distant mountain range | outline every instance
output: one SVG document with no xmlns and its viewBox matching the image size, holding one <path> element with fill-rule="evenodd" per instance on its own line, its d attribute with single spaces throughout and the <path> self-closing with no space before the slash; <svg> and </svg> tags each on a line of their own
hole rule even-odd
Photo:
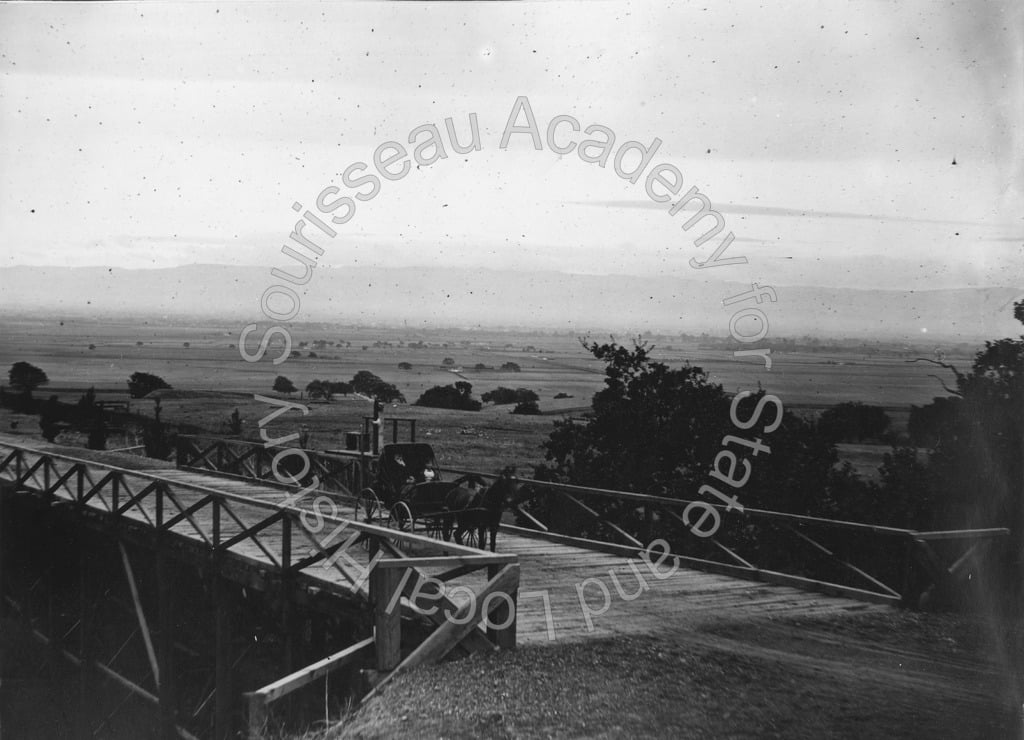
<svg viewBox="0 0 1024 740">
<path fill-rule="evenodd" d="M 750 289 L 750 284 L 661 277 L 613 276 L 503 270 L 422 268 L 318 267 L 308 284 L 296 290 L 301 302 L 295 321 L 328 321 L 351 324 L 516 327 L 583 330 L 704 331 L 721 336 L 727 335 L 730 317 L 742 307 L 760 307 L 768 317 L 771 337 L 804 335 L 924 338 L 976 340 L 1020 333 L 1020 326 L 1012 318 L 1012 302 L 1024 296 L 1023 289 L 994 287 L 912 291 L 776 285 L 778 301 L 756 304 L 749 300 L 724 307 L 723 299 Z M 163 269 L 78 268 L 21 266 L 0 269 L 0 308 L 7 311 L 76 315 L 121 313 L 151 316 L 207 316 L 246 320 L 260 319 L 260 299 L 271 285 L 287 284 L 271 275 L 271 268 L 212 265 L 194 265 Z M 279 296 L 271 304 L 279 310 L 289 310 L 288 300 Z"/>
</svg>

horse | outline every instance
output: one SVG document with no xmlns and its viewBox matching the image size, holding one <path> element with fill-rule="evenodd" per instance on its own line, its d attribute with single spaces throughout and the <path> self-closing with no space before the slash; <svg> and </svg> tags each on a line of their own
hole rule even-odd
<svg viewBox="0 0 1024 740">
<path fill-rule="evenodd" d="M 496 545 L 496 535 L 504 509 L 513 504 L 515 500 L 516 486 L 514 482 L 514 467 L 506 467 L 492 485 L 483 490 L 458 487 L 451 490 L 445 498 L 446 517 L 445 532 L 450 533 L 454 522 L 454 539 L 459 545 L 463 544 L 464 533 L 476 531 L 480 549 L 486 549 L 486 534 L 490 533 L 490 550 L 495 553 Z"/>
</svg>

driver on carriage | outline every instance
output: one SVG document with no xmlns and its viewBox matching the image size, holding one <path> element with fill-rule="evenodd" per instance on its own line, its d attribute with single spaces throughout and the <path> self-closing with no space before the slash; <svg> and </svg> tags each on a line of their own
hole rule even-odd
<svg viewBox="0 0 1024 740">
<path fill-rule="evenodd" d="M 391 476 L 392 480 L 399 481 L 405 486 L 432 481 L 435 476 L 433 469 L 428 465 L 428 461 L 424 459 L 414 459 L 407 461 L 403 454 L 396 452 L 391 460 L 394 466 Z"/>
</svg>

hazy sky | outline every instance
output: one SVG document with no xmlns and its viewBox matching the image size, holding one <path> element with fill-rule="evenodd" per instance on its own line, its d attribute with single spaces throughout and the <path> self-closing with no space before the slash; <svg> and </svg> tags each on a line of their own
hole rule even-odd
<svg viewBox="0 0 1024 740">
<path fill-rule="evenodd" d="M 517 95 L 528 96 L 541 129 L 559 113 L 610 127 L 620 141 L 663 142 L 653 162 L 671 162 L 721 209 L 737 239 L 730 253 L 747 256 L 757 277 L 781 282 L 872 287 L 1024 284 L 1024 72 L 1022 17 L 1017 2 L 927 2 L 891 3 L 684 4 L 618 3 L 152 3 L 5 4 L 0 9 L 0 264 L 146 266 L 204 263 L 285 265 L 280 251 L 297 219 L 293 201 L 307 206 L 353 162 L 369 162 L 375 146 L 451 116 L 461 136 L 468 138 L 468 114 L 478 115 L 482 150 L 437 161 L 390 183 L 327 243 L 323 264 L 464 264 L 598 273 L 692 275 L 687 260 L 708 255 L 643 189 L 575 156 L 535 150 L 523 134 L 501 151 L 500 137 Z"/>
</svg>

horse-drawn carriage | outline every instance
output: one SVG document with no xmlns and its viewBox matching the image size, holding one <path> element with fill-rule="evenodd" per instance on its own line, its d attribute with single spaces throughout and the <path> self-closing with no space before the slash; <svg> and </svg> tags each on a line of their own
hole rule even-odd
<svg viewBox="0 0 1024 740">
<path fill-rule="evenodd" d="M 429 536 L 485 548 L 486 533 L 490 531 L 490 547 L 494 551 L 496 533 L 506 501 L 510 500 L 515 490 L 511 469 L 505 470 L 495 483 L 490 485 L 479 475 L 467 474 L 448 481 L 444 481 L 430 445 L 419 443 L 385 445 L 381 450 L 375 482 L 360 493 L 358 504 L 365 520 L 410 532 L 420 530 Z"/>
</svg>

